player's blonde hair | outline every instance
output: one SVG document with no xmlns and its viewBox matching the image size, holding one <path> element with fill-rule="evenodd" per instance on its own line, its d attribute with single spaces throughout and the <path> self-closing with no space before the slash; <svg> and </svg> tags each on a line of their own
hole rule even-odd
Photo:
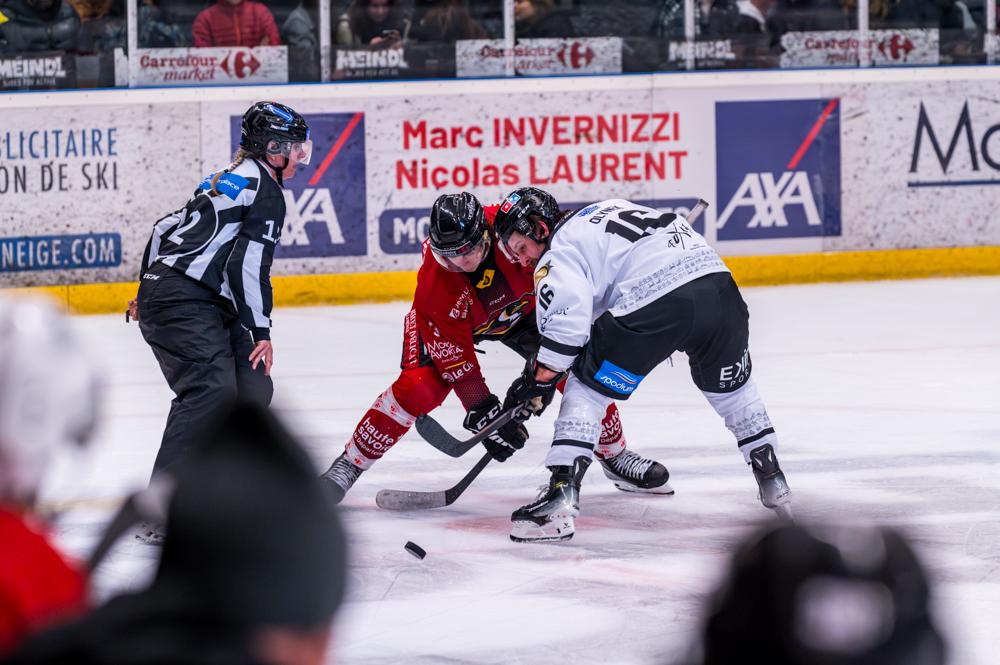
<svg viewBox="0 0 1000 665">
<path fill-rule="evenodd" d="M 221 193 L 217 189 L 217 184 L 222 175 L 231 171 L 239 166 L 246 158 L 251 156 L 250 152 L 241 146 L 234 154 L 232 163 L 226 168 L 218 172 L 212 177 L 211 184 L 211 192 L 217 195 Z"/>
</svg>

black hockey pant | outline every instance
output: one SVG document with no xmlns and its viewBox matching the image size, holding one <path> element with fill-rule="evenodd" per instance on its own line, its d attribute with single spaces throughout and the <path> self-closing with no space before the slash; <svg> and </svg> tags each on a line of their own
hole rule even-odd
<svg viewBox="0 0 1000 665">
<path fill-rule="evenodd" d="M 697 386 L 705 393 L 730 393 L 742 387 L 750 377 L 752 368 L 748 347 L 749 332 L 747 307 L 730 273 L 714 273 L 693 280 L 629 314 L 619 317 L 606 313 L 594 322 L 590 339 L 572 368 L 577 378 L 598 393 L 618 400 L 627 399 L 647 374 L 676 351 L 684 351 L 689 357 L 691 376 Z"/>
<path fill-rule="evenodd" d="M 200 283 L 166 266 L 155 264 L 144 275 L 139 288 L 140 329 L 145 340 L 150 346 L 168 384 L 176 396 L 172 401 L 160 448 L 154 463 L 153 474 L 172 467 L 183 459 L 199 430 L 209 425 L 220 410 L 239 400 L 269 405 L 274 390 L 270 377 L 265 376 L 263 362 L 259 363 L 256 371 L 252 370 L 248 359 L 254 345 L 250 333 L 242 327 L 231 302 L 217 295 Z"/>
</svg>

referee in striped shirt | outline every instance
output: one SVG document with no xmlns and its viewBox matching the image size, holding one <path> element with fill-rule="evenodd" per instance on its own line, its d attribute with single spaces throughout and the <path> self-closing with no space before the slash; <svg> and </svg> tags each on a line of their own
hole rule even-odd
<svg viewBox="0 0 1000 665">
<path fill-rule="evenodd" d="M 150 346 L 170 387 L 175 394 L 153 470 L 154 476 L 180 462 L 195 434 L 224 406 L 238 399 L 269 405 L 273 391 L 270 372 L 274 358 L 270 338 L 272 299 L 270 269 L 286 213 L 282 189 L 284 180 L 293 176 L 298 165 L 309 163 L 312 149 L 307 122 L 291 108 L 274 102 L 258 102 L 243 115 L 240 147 L 230 167 L 204 178 L 184 207 L 156 222 L 142 260 L 138 297 L 129 303 L 129 312 L 138 319 L 143 337 Z"/>
</svg>

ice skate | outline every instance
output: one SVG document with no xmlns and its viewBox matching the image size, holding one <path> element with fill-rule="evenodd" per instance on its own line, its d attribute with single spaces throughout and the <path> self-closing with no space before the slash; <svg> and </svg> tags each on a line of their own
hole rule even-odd
<svg viewBox="0 0 1000 665">
<path fill-rule="evenodd" d="M 675 492 L 668 482 L 669 472 L 664 466 L 654 460 L 645 458 L 626 448 L 613 458 L 600 460 L 603 471 L 606 477 L 611 480 L 619 490 L 629 492 L 671 495 Z"/>
<path fill-rule="evenodd" d="M 750 454 L 750 465 L 760 490 L 759 495 L 762 504 L 766 507 L 772 509 L 783 519 L 789 521 L 793 521 L 793 516 L 790 503 L 791 499 L 791 491 L 781 470 L 773 448 L 769 443 L 754 450 Z"/>
<path fill-rule="evenodd" d="M 537 500 L 516 510 L 512 515 L 512 527 L 510 537 L 514 542 L 553 542 L 571 539 L 575 531 L 574 520 L 579 513 L 579 499 L 580 483 L 591 461 L 585 457 L 577 457 L 572 466 L 555 466 L 549 467 L 552 473 L 548 486 L 542 492 Z"/>
<path fill-rule="evenodd" d="M 346 453 L 342 453 L 333 463 L 329 469 L 321 476 L 328 498 L 332 504 L 339 504 L 360 476 L 363 470 L 347 459 Z"/>
<path fill-rule="evenodd" d="M 157 546 L 164 546 L 166 531 L 164 526 L 147 521 L 143 521 L 139 524 L 137 533 L 135 535 L 135 539 L 148 545 Z"/>
</svg>

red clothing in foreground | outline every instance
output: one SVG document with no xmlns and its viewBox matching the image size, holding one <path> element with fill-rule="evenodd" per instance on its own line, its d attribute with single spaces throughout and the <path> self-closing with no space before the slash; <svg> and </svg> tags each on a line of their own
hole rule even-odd
<svg viewBox="0 0 1000 665">
<path fill-rule="evenodd" d="M 276 46 L 281 44 L 278 27 L 269 9 L 263 3 L 252 0 L 245 0 L 234 7 L 225 0 L 220 0 L 216 4 L 200 12 L 195 19 L 192 30 L 194 47 L 237 46 L 252 47 L 264 45 Z M 268 41 L 263 44 L 266 36 Z"/>
<path fill-rule="evenodd" d="M 12 651 L 23 639 L 57 621 L 74 617 L 84 609 L 86 589 L 84 576 L 64 560 L 50 544 L 39 525 L 30 518 L 7 507 L 0 506 L 0 658 Z"/>
</svg>

